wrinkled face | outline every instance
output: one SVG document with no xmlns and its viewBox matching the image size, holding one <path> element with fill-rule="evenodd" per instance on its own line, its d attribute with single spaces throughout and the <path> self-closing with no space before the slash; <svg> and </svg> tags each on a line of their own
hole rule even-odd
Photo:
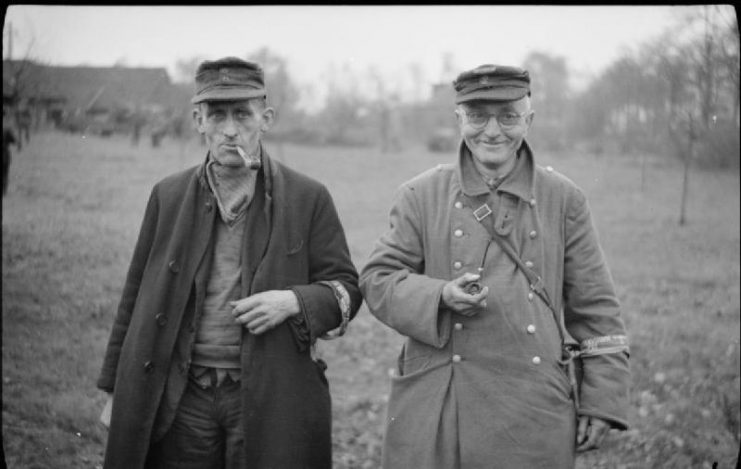
<svg viewBox="0 0 741 469">
<path fill-rule="evenodd" d="M 244 160 L 237 151 L 238 146 L 248 155 L 255 155 L 259 148 L 261 135 L 273 124 L 274 110 L 264 107 L 262 100 L 251 100 L 227 101 L 209 101 L 201 103 L 194 111 L 193 115 L 199 133 L 204 135 L 211 154 L 220 164 L 228 166 L 239 166 L 244 164 Z"/>
<path fill-rule="evenodd" d="M 517 151 L 521 145 L 531 126 L 534 112 L 530 110 L 530 99 L 526 97 L 519 100 L 506 102 L 486 101 L 476 101 L 461 104 L 456 111 L 461 134 L 465 143 L 479 163 L 488 169 L 497 170 L 514 160 Z"/>
</svg>

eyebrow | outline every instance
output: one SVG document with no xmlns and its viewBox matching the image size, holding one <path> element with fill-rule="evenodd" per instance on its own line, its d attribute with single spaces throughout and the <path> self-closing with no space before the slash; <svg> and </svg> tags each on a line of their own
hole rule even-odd
<svg viewBox="0 0 741 469">
<path fill-rule="evenodd" d="M 220 104 L 210 105 L 208 107 L 208 113 L 223 111 L 228 110 L 230 106 L 224 104 L 218 103 Z M 252 108 L 249 103 L 242 103 L 233 107 L 234 111 L 240 111 L 240 112 L 244 111 L 253 112 Z"/>
</svg>

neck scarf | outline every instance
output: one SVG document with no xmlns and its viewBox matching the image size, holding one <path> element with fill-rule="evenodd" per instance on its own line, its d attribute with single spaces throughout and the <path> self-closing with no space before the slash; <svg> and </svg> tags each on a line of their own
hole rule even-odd
<svg viewBox="0 0 741 469">
<path fill-rule="evenodd" d="M 206 168 L 207 179 L 217 201 L 221 218 L 227 225 L 231 226 L 243 216 L 254 194 L 257 171 L 244 166 L 223 166 L 210 156 Z"/>
</svg>

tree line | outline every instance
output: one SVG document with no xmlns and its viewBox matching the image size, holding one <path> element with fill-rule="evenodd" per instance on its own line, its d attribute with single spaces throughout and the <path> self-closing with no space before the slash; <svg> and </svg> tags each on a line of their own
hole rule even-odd
<svg viewBox="0 0 741 469">
<path fill-rule="evenodd" d="M 730 6 L 706 5 L 690 9 L 662 34 L 621 55 L 583 89 L 576 92 L 571 84 L 571 72 L 566 58 L 539 51 L 530 52 L 521 65 L 531 72 L 535 121 L 531 136 L 542 148 L 552 151 L 583 151 L 593 154 L 637 154 L 672 155 L 704 166 L 739 167 L 739 29 L 734 10 Z M 386 82 L 372 69 L 354 75 L 346 69 L 328 76 L 326 97 L 318 110 L 308 112 L 297 105 L 305 91 L 290 74 L 287 61 L 266 47 L 245 56 L 264 65 L 270 92 L 269 98 L 278 110 L 279 121 L 272 138 L 303 143 L 359 145 L 381 145 L 385 135 L 400 135 L 403 144 L 430 139 L 437 128 L 455 126 L 450 95 L 403 98 L 394 83 Z M 179 75 L 191 77 L 200 58 L 178 61 Z M 409 68 L 414 89 L 428 86 L 418 66 L 411 64 Z M 450 53 L 442 56 L 448 75 L 453 69 Z M 436 88 L 452 88 L 450 76 Z"/>
</svg>

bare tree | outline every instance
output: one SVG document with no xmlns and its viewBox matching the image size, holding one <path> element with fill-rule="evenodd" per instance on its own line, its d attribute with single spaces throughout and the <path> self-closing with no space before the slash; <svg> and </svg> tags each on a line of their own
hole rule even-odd
<svg viewBox="0 0 741 469">
<path fill-rule="evenodd" d="M 35 114 L 31 108 L 34 103 L 34 99 L 40 92 L 40 83 L 34 75 L 33 70 L 38 66 L 32 59 L 32 53 L 36 38 L 32 36 L 21 59 L 17 60 L 12 60 L 12 47 L 9 45 L 9 60 L 3 64 L 3 68 L 9 70 L 9 94 L 8 98 L 15 125 L 18 131 L 18 147 L 20 151 L 24 143 L 29 143 L 31 130 Z M 14 31 L 10 23 L 9 28 L 9 40 L 11 44 Z"/>
<path fill-rule="evenodd" d="M 741 94 L 739 36 L 738 19 L 735 11 L 725 8 L 721 5 L 715 5 L 714 8 L 717 12 L 718 26 L 720 33 L 718 48 L 718 59 L 720 63 L 720 68 L 724 76 L 725 80 L 723 80 L 729 88 L 732 96 L 733 110 L 732 109 L 733 122 L 739 126 L 740 94 Z"/>
<path fill-rule="evenodd" d="M 533 135 L 533 139 L 539 139 L 543 146 L 549 149 L 560 150 L 564 148 L 566 144 L 564 136 L 564 116 L 568 110 L 570 99 L 569 73 L 566 61 L 563 57 L 555 56 L 543 52 L 533 51 L 525 59 L 523 65 L 531 74 L 534 104 L 537 114 L 537 129 Z"/>
</svg>

